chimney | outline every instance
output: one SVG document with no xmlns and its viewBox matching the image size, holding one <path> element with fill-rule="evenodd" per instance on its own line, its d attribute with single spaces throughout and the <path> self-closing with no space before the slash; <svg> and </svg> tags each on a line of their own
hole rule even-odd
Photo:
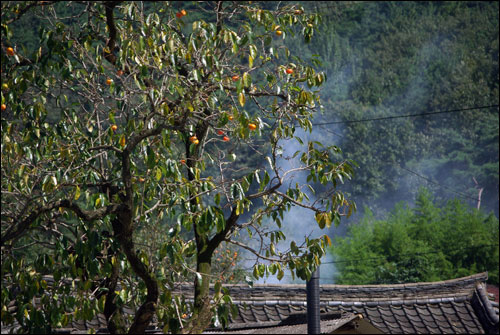
<svg viewBox="0 0 500 335">
<path fill-rule="evenodd" d="M 321 334 L 320 325 L 320 313 L 319 282 L 319 265 L 311 276 L 309 280 L 306 285 L 307 295 L 307 314 L 308 334 Z"/>
</svg>

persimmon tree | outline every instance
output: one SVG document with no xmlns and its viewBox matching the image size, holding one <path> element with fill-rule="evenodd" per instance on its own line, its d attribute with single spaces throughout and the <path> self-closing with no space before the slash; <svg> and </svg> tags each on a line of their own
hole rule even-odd
<svg viewBox="0 0 500 335">
<path fill-rule="evenodd" d="M 309 209 L 322 229 L 348 214 L 354 206 L 334 187 L 353 172 L 349 161 L 333 162 L 332 157 L 340 149 L 310 142 L 296 155 L 298 164 L 287 170 L 280 166 L 285 141 L 303 141 L 295 135 L 296 128 L 312 131 L 311 118 L 320 105 L 317 87 L 325 81 L 325 75 L 290 53 L 282 41 L 296 34 L 309 41 L 319 18 L 294 5 L 273 4 L 273 9 L 263 9 L 259 3 L 221 2 L 194 4 L 181 8 L 178 2 L 2 2 L 2 229 L 2 323 L 18 322 L 24 331 L 49 331 L 77 319 L 90 319 L 104 312 L 110 333 L 143 333 L 155 314 L 164 331 L 198 333 L 215 321 L 226 322 L 230 299 L 218 275 L 212 272 L 212 263 L 223 242 L 245 249 L 259 260 L 252 273 L 257 278 L 273 272 L 281 278 L 287 269 L 304 280 L 317 267 L 329 241 L 328 237 L 291 242 L 285 251 L 275 246 L 286 238 L 280 230 L 283 214 L 295 205 Z M 41 25 L 36 48 L 30 51 L 16 40 L 23 31 L 15 26 L 26 14 L 39 18 Z M 310 200 L 304 184 L 288 183 L 294 173 L 307 173 L 309 182 L 323 185 L 321 194 Z M 194 302 L 171 294 L 177 283 L 188 278 L 194 278 Z M 136 312 L 129 319 L 121 309 L 127 304 Z M 246 242 L 259 238 L 261 247 L 255 250 Z M 152 240 L 138 238 L 153 228 Z M 251 155 L 252 165 L 242 163 Z M 213 295 L 208 289 L 214 283 Z"/>
</svg>

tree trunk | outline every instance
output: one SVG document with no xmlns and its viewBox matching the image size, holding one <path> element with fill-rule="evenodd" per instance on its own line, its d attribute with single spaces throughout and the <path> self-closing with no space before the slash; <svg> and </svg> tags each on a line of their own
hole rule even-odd
<svg viewBox="0 0 500 335">
<path fill-rule="evenodd" d="M 206 251 L 198 255 L 197 266 L 197 271 L 201 277 L 201 281 L 197 275 L 194 282 L 195 290 L 193 313 L 190 323 L 183 329 L 183 333 L 194 334 L 199 334 L 206 330 L 206 329 L 210 324 L 212 317 L 210 301 L 210 294 L 209 290 L 210 286 L 211 262 L 211 252 Z"/>
</svg>

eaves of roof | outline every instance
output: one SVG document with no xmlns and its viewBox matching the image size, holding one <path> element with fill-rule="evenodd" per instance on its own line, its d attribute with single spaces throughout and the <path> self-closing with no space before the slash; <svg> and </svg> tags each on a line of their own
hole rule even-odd
<svg viewBox="0 0 500 335">
<path fill-rule="evenodd" d="M 322 317 L 321 325 L 325 332 L 342 319 L 362 316 L 363 320 L 384 333 L 404 334 L 423 333 L 498 333 L 498 304 L 490 301 L 485 289 L 487 273 L 482 273 L 466 277 L 438 282 L 388 285 L 320 285 L 320 301 Z M 306 325 L 295 320 L 290 324 L 292 315 L 304 315 L 306 311 L 306 285 L 264 284 L 251 287 L 244 285 L 226 285 L 238 310 L 238 314 L 230 318 L 229 332 L 241 331 L 261 333 L 265 329 L 286 333 L 289 326 L 297 331 Z M 75 321 L 67 329 L 53 329 L 58 333 L 81 333 L 93 329 L 99 332 L 107 332 L 104 317 L 100 316 L 91 322 Z M 172 294 L 181 296 L 187 300 L 193 299 L 192 284 L 179 284 Z M 147 333 L 161 333 L 161 328 L 150 327 Z M 207 331 L 221 332 L 221 329 L 211 329 Z M 7 330 L 2 323 L 2 333 Z M 332 318 L 327 316 L 338 315 Z"/>
</svg>

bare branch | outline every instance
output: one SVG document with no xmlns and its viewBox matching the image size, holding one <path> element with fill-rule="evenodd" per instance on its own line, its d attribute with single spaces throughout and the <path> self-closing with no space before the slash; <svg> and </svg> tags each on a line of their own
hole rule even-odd
<svg viewBox="0 0 500 335">
<path fill-rule="evenodd" d="M 249 251 L 256 256 L 261 259 L 262 259 L 273 262 L 277 262 L 282 263 L 286 261 L 286 260 L 280 258 L 276 258 L 266 257 L 266 256 L 259 253 L 257 251 L 246 245 L 237 241 L 236 241 L 229 239 L 224 240 L 229 243 L 231 243 L 245 249 Z"/>
</svg>

